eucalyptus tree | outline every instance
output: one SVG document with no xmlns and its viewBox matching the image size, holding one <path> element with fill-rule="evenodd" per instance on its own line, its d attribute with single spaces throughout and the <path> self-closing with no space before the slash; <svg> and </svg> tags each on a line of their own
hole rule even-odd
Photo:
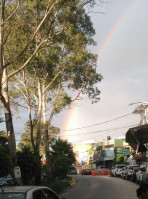
<svg viewBox="0 0 148 199">
<path fill-rule="evenodd" d="M 26 6 L 26 0 L 21 5 L 19 11 L 12 19 L 9 23 L 9 28 L 11 24 L 16 28 L 8 32 L 7 30 L 6 47 L 6 55 L 5 55 L 7 62 L 3 70 L 3 78 L 4 80 L 2 86 L 3 91 L 1 95 L 3 98 L 3 105 L 5 101 L 4 93 L 7 97 L 7 105 L 9 105 L 8 86 L 8 80 L 16 81 L 17 78 L 24 88 L 20 91 L 26 100 L 28 106 L 32 145 L 34 146 L 33 130 L 36 120 L 38 125 L 37 136 L 37 147 L 39 147 L 41 140 L 41 117 L 43 117 L 44 127 L 44 139 L 48 173 L 51 173 L 50 161 L 49 140 L 50 136 L 49 128 L 54 114 L 59 113 L 63 108 L 72 103 L 73 99 L 68 95 L 67 90 L 70 89 L 78 92 L 76 99 L 77 99 L 81 93 L 88 96 L 93 102 L 98 101 L 100 92 L 94 84 L 102 79 L 102 76 L 96 72 L 96 66 L 97 56 L 90 53 L 87 49 L 87 45 L 94 45 L 95 43 L 92 37 L 95 33 L 91 22 L 83 6 L 94 1 L 84 1 L 80 0 L 72 1 L 62 1 L 28 1 Z M 11 136 L 10 141 L 10 148 L 12 153 L 12 157 L 15 157 L 15 151 L 13 125 L 11 118 L 11 113 L 10 106 L 6 109 L 5 105 L 6 112 L 9 108 L 7 123 L 12 125 L 8 128 Z M 11 31 L 18 34 L 10 38 L 9 35 Z M 36 119 L 32 118 L 32 109 L 36 115 Z M 50 107 L 50 116 L 47 118 L 47 111 Z M 15 42 L 16 48 L 12 44 Z M 9 71 L 4 69 L 9 67 Z M 18 53 L 18 57 L 14 55 Z M 47 17 L 47 11 L 49 12 Z"/>
<path fill-rule="evenodd" d="M 7 132 L 9 138 L 10 154 L 14 164 L 16 164 L 16 146 L 14 132 L 11 109 L 10 107 L 9 90 L 9 80 L 21 71 L 25 69 L 29 64 L 32 59 L 37 53 L 40 48 L 44 46 L 50 46 L 62 33 L 67 31 L 70 26 L 70 22 L 69 24 L 64 23 L 60 18 L 63 17 L 64 9 L 72 7 L 76 4 L 86 5 L 87 3 L 92 4 L 94 0 L 78 0 L 74 1 L 70 0 L 47 0 L 43 1 L 35 0 L 1 0 L 0 3 L 0 67 L 0 99 L 3 105 L 5 112 L 5 116 Z M 37 15 L 37 24 L 34 19 Z M 38 12 L 41 9 L 42 11 L 38 16 Z M 34 13 L 34 8 L 38 8 L 36 10 Z"/>
<path fill-rule="evenodd" d="M 30 123 L 28 120 L 25 125 L 25 129 L 24 133 L 21 134 L 19 143 L 17 147 L 19 150 L 25 146 L 27 146 L 31 148 L 33 152 L 34 150 L 31 142 L 30 135 Z M 56 140 L 59 135 L 60 129 L 56 127 L 52 126 L 50 128 L 51 137 L 50 135 L 50 145 L 52 145 Z M 45 154 L 44 140 L 43 129 L 43 123 L 42 121 L 41 128 L 41 142 L 39 147 L 40 155 L 40 156 L 44 154 Z M 35 144 L 37 145 L 36 140 L 37 142 L 37 124 L 34 129 L 33 135 Z"/>
</svg>

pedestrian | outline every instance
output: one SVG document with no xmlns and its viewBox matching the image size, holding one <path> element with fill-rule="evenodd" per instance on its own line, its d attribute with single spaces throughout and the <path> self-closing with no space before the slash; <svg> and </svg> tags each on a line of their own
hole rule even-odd
<svg viewBox="0 0 148 199">
<path fill-rule="evenodd" d="M 136 190 L 137 196 L 139 199 L 142 199 L 140 198 L 144 199 L 148 199 L 148 184 L 141 184 L 143 185 L 139 185 L 141 186 Z"/>
</svg>

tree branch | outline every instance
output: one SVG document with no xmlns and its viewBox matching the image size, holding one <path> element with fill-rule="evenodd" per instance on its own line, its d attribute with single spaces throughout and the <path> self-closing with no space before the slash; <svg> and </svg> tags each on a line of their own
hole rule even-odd
<svg viewBox="0 0 148 199">
<path fill-rule="evenodd" d="M 2 26 L 9 20 L 16 11 L 18 8 L 20 4 L 20 1 L 18 0 L 18 4 L 15 9 L 11 12 L 1 25 Z"/>
<path fill-rule="evenodd" d="M 27 101 L 27 97 L 24 93 L 18 86 L 13 83 L 9 81 L 9 83 L 16 87 L 22 94 L 26 99 Z"/>
<path fill-rule="evenodd" d="M 25 67 L 30 61 L 34 56 L 39 49 L 40 47 L 46 40 L 47 39 L 43 38 L 39 45 L 38 45 L 32 54 L 20 68 L 14 71 L 10 74 L 8 75 L 8 79 L 14 75 L 18 73 L 25 68 Z"/>
<path fill-rule="evenodd" d="M 82 91 L 83 87 L 83 84 L 82 86 L 78 92 L 77 96 L 72 100 L 70 101 L 72 102 L 76 101 L 76 99 L 77 101 Z"/>
<path fill-rule="evenodd" d="M 15 61 L 16 63 L 16 61 L 26 50 L 30 45 L 34 39 L 37 33 L 48 16 L 52 10 L 56 5 L 56 4 L 60 2 L 60 0 L 57 0 L 50 8 L 49 10 L 46 10 L 46 12 L 43 18 L 33 34 L 32 38 L 30 40 L 24 48 L 20 53 L 18 56 L 17 56 L 11 61 L 5 64 L 4 67 L 5 68 L 10 65 L 14 63 Z"/>
<path fill-rule="evenodd" d="M 55 77 L 53 79 L 48 85 L 47 87 L 46 85 L 46 88 L 42 91 L 45 92 L 45 89 L 46 91 L 49 86 L 50 88 L 50 86 L 54 81 L 66 68 L 65 66 L 61 71 L 59 71 Z"/>
</svg>

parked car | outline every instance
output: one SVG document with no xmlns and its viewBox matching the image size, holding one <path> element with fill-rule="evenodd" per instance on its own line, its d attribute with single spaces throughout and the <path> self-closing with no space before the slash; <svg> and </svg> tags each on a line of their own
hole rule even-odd
<svg viewBox="0 0 148 199">
<path fill-rule="evenodd" d="M 60 199 L 60 197 L 51 189 L 47 187 L 41 186 L 9 186 L 0 187 L 0 199 L 4 199 L 8 198 L 15 199 L 45 199 L 49 198 L 54 199 Z"/>
<path fill-rule="evenodd" d="M 112 167 L 110 174 L 110 176 L 121 176 L 121 173 L 122 169 L 126 166 L 124 164 L 120 164 L 118 165 L 114 165 L 116 166 Z"/>
<path fill-rule="evenodd" d="M 140 168 L 138 172 L 136 174 L 136 182 L 141 184 L 142 182 L 142 177 L 144 172 L 146 172 L 146 168 L 144 167 L 142 168 Z"/>
<path fill-rule="evenodd" d="M 137 165 L 126 165 L 121 172 L 121 176 L 122 178 L 127 180 L 130 179 L 134 168 L 139 168 L 139 166 Z"/>
<path fill-rule="evenodd" d="M 11 175 L 7 175 L 9 176 L 0 177 L 0 185 L 15 185 L 16 183 L 15 184 L 15 179 L 13 179 Z"/>
<path fill-rule="evenodd" d="M 91 175 L 92 174 L 91 169 L 83 169 L 81 173 L 81 175 Z"/>
<path fill-rule="evenodd" d="M 5 177 L 0 177 L 0 185 L 2 186 L 3 185 L 7 185 L 8 184 Z"/>
<path fill-rule="evenodd" d="M 137 167 L 134 167 L 132 171 L 130 180 L 133 182 L 136 182 L 136 174 L 139 170 L 141 168 Z"/>
<path fill-rule="evenodd" d="M 69 176 L 70 175 L 77 175 L 77 171 L 74 167 L 72 168 L 68 171 Z"/>
<path fill-rule="evenodd" d="M 144 173 L 143 171 L 142 179 L 142 183 L 144 183 L 148 184 L 148 171 L 147 169 Z"/>
<path fill-rule="evenodd" d="M 9 185 L 16 185 L 16 180 L 10 175 L 9 175 L 5 177 L 6 181 L 8 184 Z"/>
</svg>

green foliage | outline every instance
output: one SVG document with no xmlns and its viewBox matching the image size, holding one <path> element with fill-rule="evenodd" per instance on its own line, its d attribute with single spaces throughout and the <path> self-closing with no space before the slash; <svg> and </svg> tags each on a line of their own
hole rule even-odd
<svg viewBox="0 0 148 199">
<path fill-rule="evenodd" d="M 20 149 L 24 147 L 25 146 L 27 146 L 31 148 L 32 148 L 31 140 L 30 135 L 30 125 L 28 120 L 25 125 L 25 133 L 22 134 L 21 137 L 20 141 L 18 145 L 18 149 L 22 150 Z M 59 128 L 52 126 L 49 127 L 50 134 L 50 138 L 49 142 L 52 144 L 55 140 L 56 138 L 59 133 Z M 41 124 L 40 135 L 41 133 L 41 145 L 39 149 L 40 150 L 40 154 L 44 154 L 45 153 L 44 149 L 45 150 L 44 144 L 43 129 L 43 121 Z M 34 120 L 33 122 L 34 124 L 34 138 L 36 141 L 37 133 L 37 121 Z"/>
<path fill-rule="evenodd" d="M 20 166 L 22 178 L 23 184 L 26 185 L 35 183 L 36 185 L 39 184 L 40 184 L 41 172 L 41 163 L 39 155 L 32 152 L 32 149 L 31 151 L 30 147 L 25 146 L 21 149 L 22 150 L 17 152 L 18 161 L 18 165 Z M 33 181 L 34 178 L 34 183 Z"/>
<path fill-rule="evenodd" d="M 8 140 L 6 134 L 7 133 L 1 132 L 0 133 L 0 177 L 2 176 L 6 176 L 10 173 L 11 173 L 12 168 L 12 164 L 11 159 L 9 154 L 8 145 Z"/>
<path fill-rule="evenodd" d="M 3 177 L 9 175 L 7 174 L 11 173 L 12 168 L 12 164 L 11 160 L 10 155 L 6 153 L 2 145 L 0 143 L 0 177 L 3 176 Z"/>
<path fill-rule="evenodd" d="M 59 194 L 60 193 L 66 188 L 70 186 L 69 182 L 67 181 L 68 180 L 64 181 L 58 179 L 53 180 L 51 183 L 50 183 L 46 181 L 42 181 L 41 185 L 44 186 L 46 186 L 50 188 L 55 191 L 55 192 Z"/>
<path fill-rule="evenodd" d="M 66 176 L 68 172 L 70 166 L 69 162 L 68 157 L 63 156 L 59 156 L 55 159 L 53 159 L 52 165 L 52 169 L 53 175 L 59 177 L 60 179 L 64 179 Z"/>
<path fill-rule="evenodd" d="M 60 180 L 56 180 L 51 184 L 48 186 L 55 191 L 55 192 L 60 193 L 66 188 L 70 186 L 70 185 L 66 180 L 65 182 Z"/>
<path fill-rule="evenodd" d="M 52 148 L 51 156 L 52 162 L 52 168 L 53 176 L 58 178 L 63 179 L 65 178 L 71 166 L 75 161 L 75 156 L 73 152 L 72 147 L 67 141 L 64 141 L 60 139 L 59 139 L 51 146 Z"/>
<path fill-rule="evenodd" d="M 59 156 L 64 156 L 68 158 L 69 162 L 70 166 L 71 165 L 75 162 L 75 156 L 73 152 L 72 145 L 67 142 L 67 140 L 63 140 L 59 139 L 50 147 L 52 148 L 51 155 L 52 159 L 54 159 Z"/>
<path fill-rule="evenodd" d="M 118 163 L 123 163 L 124 161 L 124 156 L 120 155 L 115 157 L 115 162 Z"/>
</svg>

